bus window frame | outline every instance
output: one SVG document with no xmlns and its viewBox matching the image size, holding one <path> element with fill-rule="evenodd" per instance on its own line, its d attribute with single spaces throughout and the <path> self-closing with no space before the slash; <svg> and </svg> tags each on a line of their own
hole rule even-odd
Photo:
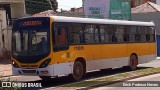
<svg viewBox="0 0 160 90">
<path fill-rule="evenodd" d="M 84 39 L 83 43 L 71 43 L 70 40 L 70 36 L 71 34 L 69 30 L 70 30 L 70 28 L 69 26 L 68 33 L 69 39 L 68 37 L 69 41 L 68 39 L 70 45 L 88 45 L 97 44 L 101 44 L 100 38 L 100 34 L 99 31 L 100 33 L 99 26 L 101 24 L 89 23 L 78 23 L 74 22 L 76 23 L 72 22 L 68 22 L 67 25 L 70 26 L 70 24 L 81 24 L 82 26 L 83 31 L 82 29 L 84 37 L 83 37 L 85 40 L 85 32 L 84 32 L 86 25 L 95 25 L 98 29 L 98 36 L 99 42 L 97 43 L 86 43 Z M 60 22 L 63 23 L 65 22 Z"/>
<path fill-rule="evenodd" d="M 150 36 L 150 40 L 148 41 L 149 43 L 156 42 L 156 31 L 155 26 L 148 26 L 147 28 L 149 36 Z M 152 34 L 149 32 L 149 28 L 153 27 L 152 28 L 154 29 L 151 29 L 155 32 Z M 155 36 L 154 37 L 153 40 L 151 40 L 151 35 Z"/>
<path fill-rule="evenodd" d="M 130 38 L 127 39 L 127 41 L 119 42 L 109 42 L 111 43 L 107 42 L 109 43 L 103 42 L 101 41 L 100 28 L 101 25 L 109 25 L 113 28 L 112 29 L 116 28 L 118 26 L 124 26 L 122 27 L 127 28 L 126 30 L 125 28 L 126 32 L 125 34 L 125 31 L 123 35 L 127 35 L 129 38 L 130 33 L 128 33 L 128 28 L 129 29 L 130 31 L 131 27 L 136 27 L 136 31 L 138 27 L 143 27 L 139 25 L 124 25 L 118 24 L 120 25 L 112 24 L 102 24 L 88 23 L 84 23 L 70 22 L 57 22 L 55 23 L 54 24 L 54 25 L 57 24 L 57 23 L 61 25 L 59 26 L 66 26 L 67 30 L 68 44 L 69 44 L 68 49 L 70 45 L 86 45 L 101 44 L 116 44 L 131 43 L 146 43 L 155 42 L 155 40 L 153 41 L 140 41 L 142 40 L 138 41 L 130 41 Z M 70 28 L 70 24 L 82 24 L 83 34 L 86 34 L 85 33 L 84 30 L 85 26 L 88 25 L 95 25 L 96 26 L 98 30 L 99 42 L 93 43 L 85 43 L 87 42 L 80 43 L 76 43 L 72 44 L 70 41 L 70 31 L 69 31 L 71 27 Z M 155 31 L 155 30 L 154 26 L 143 26 L 145 27 L 149 28 L 147 27 L 153 27 L 154 29 L 154 33 Z M 56 26 L 52 27 L 54 28 Z M 85 37 L 85 35 L 84 35 L 84 39 Z M 116 27 L 114 27 L 115 25 Z M 58 49 L 57 51 L 59 51 Z M 123 37 L 124 39 L 124 36 Z"/>
<path fill-rule="evenodd" d="M 65 51 L 69 49 L 69 42 L 68 39 L 69 41 L 68 35 L 69 37 L 68 33 L 68 29 L 66 24 L 64 23 L 61 24 L 57 23 L 52 23 L 52 41 L 53 45 L 52 45 L 53 47 L 53 51 L 57 52 L 60 51 Z M 65 33 L 66 36 L 65 37 L 67 41 L 67 44 L 66 45 L 62 47 L 61 45 L 61 47 L 57 46 L 57 42 L 58 34 L 60 32 L 56 32 L 57 30 L 56 29 L 57 25 L 59 27 L 65 27 L 65 29 L 66 35 Z"/>
<path fill-rule="evenodd" d="M 86 23 L 81 23 L 84 24 L 82 28 L 83 28 L 84 39 L 87 39 L 86 38 L 85 34 L 93 34 L 94 35 L 93 38 L 95 42 L 95 35 L 96 35 L 95 31 L 95 29 L 93 33 L 87 33 L 84 31 L 86 28 L 86 26 L 88 26 L 92 25 L 96 27 L 97 30 L 98 28 L 98 33 L 97 31 L 98 37 L 98 42 L 96 42 L 87 43 L 86 40 L 84 40 L 83 44 L 85 45 L 92 44 L 100 44 L 101 43 L 100 36 L 100 30 L 99 26 L 100 24 Z"/>
</svg>

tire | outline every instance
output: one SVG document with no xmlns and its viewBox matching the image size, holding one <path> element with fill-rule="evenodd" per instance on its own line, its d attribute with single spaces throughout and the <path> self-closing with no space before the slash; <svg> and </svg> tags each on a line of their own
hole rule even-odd
<svg viewBox="0 0 160 90">
<path fill-rule="evenodd" d="M 49 76 L 38 76 L 44 81 L 50 81 L 52 78 Z"/>
<path fill-rule="evenodd" d="M 130 69 L 131 70 L 133 71 L 137 69 L 138 61 L 137 57 L 135 57 L 137 56 L 132 54 L 130 58 L 130 67 L 129 65 Z"/>
<path fill-rule="evenodd" d="M 84 75 L 84 71 L 83 64 L 79 61 L 77 61 L 74 63 L 73 72 L 72 76 L 75 81 L 79 81 L 83 76 Z"/>
</svg>

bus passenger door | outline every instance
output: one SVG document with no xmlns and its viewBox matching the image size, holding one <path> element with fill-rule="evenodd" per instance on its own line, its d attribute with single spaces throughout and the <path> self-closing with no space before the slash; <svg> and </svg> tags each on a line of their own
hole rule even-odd
<svg viewBox="0 0 160 90">
<path fill-rule="evenodd" d="M 52 57 L 53 61 L 52 63 L 53 63 L 54 76 L 63 75 L 70 74 L 72 70 L 71 65 L 72 64 L 68 62 L 68 51 L 69 47 L 68 38 L 68 31 L 66 25 L 59 24 L 58 26 L 58 24 L 56 25 L 54 24 L 53 36 L 52 40 L 53 38 L 53 56 L 52 54 L 53 58 Z"/>
</svg>

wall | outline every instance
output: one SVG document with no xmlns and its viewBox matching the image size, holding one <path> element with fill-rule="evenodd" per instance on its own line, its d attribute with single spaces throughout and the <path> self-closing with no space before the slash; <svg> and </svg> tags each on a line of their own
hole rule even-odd
<svg viewBox="0 0 160 90">
<path fill-rule="evenodd" d="M 156 4 L 160 5 L 160 0 L 156 0 Z"/>
<path fill-rule="evenodd" d="M 11 28 L 7 27 L 6 15 L 6 11 L 4 10 L 0 10 L 0 57 L 5 57 L 7 53 L 8 55 L 9 53 L 8 52 L 12 51 L 11 50 Z M 2 36 L 4 35 L 4 40 L 2 40 Z"/>
<path fill-rule="evenodd" d="M 133 7 L 138 6 L 145 3 L 149 1 L 155 3 L 160 0 L 155 1 L 157 0 L 131 0 L 133 5 Z"/>
<path fill-rule="evenodd" d="M 11 6 L 11 17 L 14 18 L 19 18 L 23 17 L 25 12 L 24 9 L 24 4 L 22 3 L 14 3 L 10 4 Z"/>
<path fill-rule="evenodd" d="M 159 15 L 160 17 L 160 12 L 152 12 L 150 13 L 140 13 L 132 14 L 132 17 L 131 17 L 133 21 L 153 21 L 155 24 L 155 28 L 158 34 L 160 34 L 160 20 Z"/>
</svg>

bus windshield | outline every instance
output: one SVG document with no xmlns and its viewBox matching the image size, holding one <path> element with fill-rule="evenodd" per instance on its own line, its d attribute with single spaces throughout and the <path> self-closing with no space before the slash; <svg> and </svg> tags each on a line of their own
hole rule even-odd
<svg viewBox="0 0 160 90">
<path fill-rule="evenodd" d="M 17 30 L 13 31 L 13 55 L 18 56 L 16 55 L 23 56 L 30 56 L 41 55 L 47 53 L 49 50 L 49 39 L 47 38 L 48 34 L 47 29 L 42 29 L 38 30 L 34 29 L 36 30 L 32 29 L 34 30 Z"/>
<path fill-rule="evenodd" d="M 17 60 L 22 63 L 35 63 L 48 56 L 50 52 L 50 32 L 50 22 L 48 18 L 31 18 L 27 19 L 23 19 L 16 22 L 14 24 L 12 32 L 12 56 Z"/>
</svg>

